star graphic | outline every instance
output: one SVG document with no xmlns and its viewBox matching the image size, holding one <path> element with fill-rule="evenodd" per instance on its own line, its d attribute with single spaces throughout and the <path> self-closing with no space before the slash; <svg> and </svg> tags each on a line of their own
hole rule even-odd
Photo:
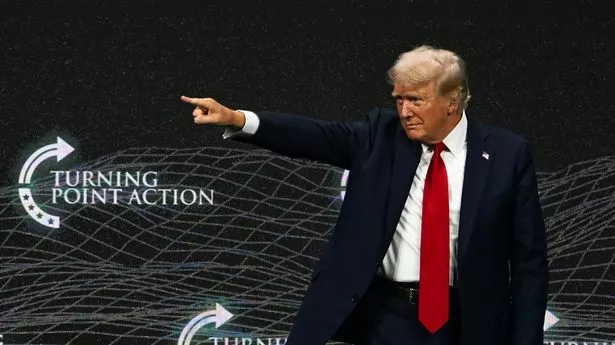
<svg viewBox="0 0 615 345">
<path fill-rule="evenodd" d="M 51 219 L 48 219 L 48 224 L 52 225 L 54 223 L 53 219 L 49 218 Z"/>
<path fill-rule="evenodd" d="M 33 210 L 36 208 L 32 205 L 31 205 L 27 207 L 29 208 L 28 209 L 32 211 Z"/>
<path fill-rule="evenodd" d="M 40 220 L 43 216 L 41 213 L 38 213 L 37 216 Z"/>
<path fill-rule="evenodd" d="M 24 194 L 23 196 L 24 200 L 29 200 L 30 196 L 28 194 Z"/>
</svg>

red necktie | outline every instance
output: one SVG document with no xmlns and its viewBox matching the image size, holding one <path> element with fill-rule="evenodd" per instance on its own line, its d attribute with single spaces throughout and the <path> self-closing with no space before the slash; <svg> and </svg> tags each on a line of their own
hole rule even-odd
<svg viewBox="0 0 615 345">
<path fill-rule="evenodd" d="M 419 311 L 419 319 L 430 332 L 434 333 L 447 322 L 449 310 L 449 264 L 450 254 L 448 181 L 446 168 L 440 154 L 446 147 L 444 143 L 440 142 L 434 146 L 434 153 L 429 166 L 424 186 L 422 214 L 420 265 L 419 299 L 418 303 Z"/>
</svg>

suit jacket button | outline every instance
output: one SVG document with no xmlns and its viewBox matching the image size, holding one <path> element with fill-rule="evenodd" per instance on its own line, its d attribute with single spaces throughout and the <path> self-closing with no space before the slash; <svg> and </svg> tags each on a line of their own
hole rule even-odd
<svg viewBox="0 0 615 345">
<path fill-rule="evenodd" d="M 356 295 L 353 295 L 351 299 L 352 303 L 356 303 L 358 299 Z"/>
<path fill-rule="evenodd" d="M 381 267 L 382 263 L 383 262 L 377 262 L 376 267 L 378 269 Z"/>
</svg>

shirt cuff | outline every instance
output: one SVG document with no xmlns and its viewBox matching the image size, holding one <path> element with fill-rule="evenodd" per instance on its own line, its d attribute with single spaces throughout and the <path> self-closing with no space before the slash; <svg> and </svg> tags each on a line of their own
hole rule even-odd
<svg viewBox="0 0 615 345">
<path fill-rule="evenodd" d="M 241 112 L 245 115 L 245 121 L 244 125 L 240 130 L 235 127 L 227 127 L 223 135 L 223 139 L 227 139 L 232 138 L 236 136 L 247 136 L 254 135 L 259 127 L 260 121 L 258 117 L 254 112 L 243 110 L 237 110 Z"/>
</svg>

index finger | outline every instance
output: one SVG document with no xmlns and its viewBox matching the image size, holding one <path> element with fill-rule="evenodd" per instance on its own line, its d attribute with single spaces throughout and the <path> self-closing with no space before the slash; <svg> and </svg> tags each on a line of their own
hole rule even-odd
<svg viewBox="0 0 615 345">
<path fill-rule="evenodd" d="M 197 100 L 196 98 L 192 98 L 185 96 L 182 95 L 180 98 L 183 102 L 195 105 L 197 105 Z"/>
<path fill-rule="evenodd" d="M 183 102 L 195 105 L 195 106 L 200 107 L 208 108 L 211 104 L 210 99 L 206 98 L 193 98 L 187 97 L 182 95 L 180 98 Z"/>
</svg>

